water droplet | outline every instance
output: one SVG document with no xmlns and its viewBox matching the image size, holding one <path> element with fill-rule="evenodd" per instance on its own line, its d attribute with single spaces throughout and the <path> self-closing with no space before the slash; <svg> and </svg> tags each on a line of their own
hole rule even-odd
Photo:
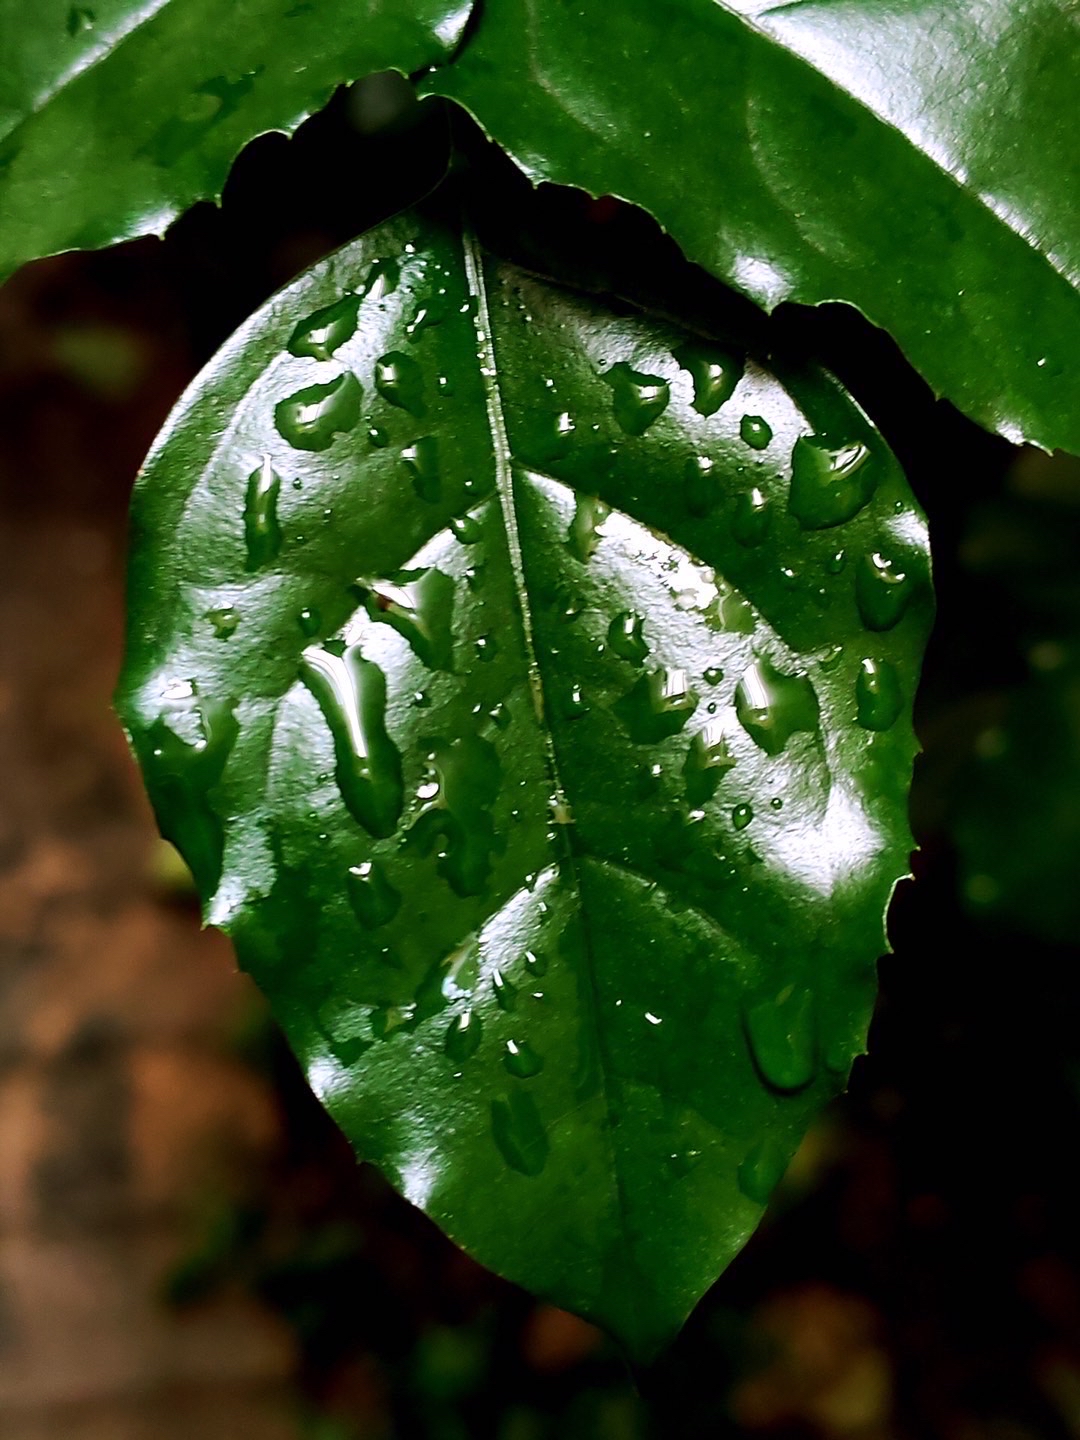
<svg viewBox="0 0 1080 1440">
<path fill-rule="evenodd" d="M 442 296 L 433 293 L 418 308 L 413 319 L 406 327 L 406 334 L 410 342 L 417 343 L 422 337 L 424 332 L 441 324 L 446 318 L 449 312 L 448 301 Z"/>
<path fill-rule="evenodd" d="M 379 449 L 384 448 L 389 444 L 390 438 L 388 433 L 385 429 L 373 425 L 368 428 L 367 435 L 369 443 L 373 448 Z"/>
<path fill-rule="evenodd" d="M 780 811 L 783 807 L 783 799 L 780 797 L 773 797 L 770 801 L 770 808 L 776 811 Z"/>
<path fill-rule="evenodd" d="M 866 658 L 861 661 L 856 683 L 856 702 L 858 723 L 865 728 L 876 731 L 887 731 L 897 720 L 903 707 L 903 697 L 898 676 L 894 667 L 889 661 Z"/>
<path fill-rule="evenodd" d="M 772 429 L 762 416 L 746 414 L 742 418 L 740 425 L 740 436 L 744 443 L 754 450 L 764 450 L 771 443 L 773 436 Z"/>
<path fill-rule="evenodd" d="M 453 645 L 452 624 L 455 594 L 455 584 L 452 578 L 437 568 L 401 571 L 389 579 L 359 578 L 352 587 L 362 600 L 372 620 L 388 624 L 405 638 L 418 658 L 431 669 L 453 671 Z"/>
<path fill-rule="evenodd" d="M 517 1010 L 518 998 L 518 987 L 506 977 L 501 969 L 495 968 L 492 972 L 492 981 L 496 1000 L 500 1009 L 507 1013 L 512 1013 Z"/>
<path fill-rule="evenodd" d="M 869 502 L 877 483 L 877 467 L 869 448 L 860 441 L 834 447 L 822 436 L 801 436 L 795 444 L 792 456 L 792 474 L 788 507 L 804 529 L 828 528 L 849 521 Z"/>
<path fill-rule="evenodd" d="M 649 648 L 643 636 L 643 618 L 631 611 L 624 611 L 615 616 L 608 627 L 607 642 L 610 649 L 621 658 L 635 665 L 642 665 L 649 652 Z"/>
<path fill-rule="evenodd" d="M 767 659 L 762 658 L 755 661 L 744 673 L 736 689 L 735 702 L 737 716 L 743 727 L 759 747 L 772 756 L 782 752 L 791 736 L 796 732 L 817 730 L 819 721 L 819 708 L 816 694 L 808 677 L 801 675 L 787 675 L 777 670 Z"/>
<path fill-rule="evenodd" d="M 641 436 L 666 409 L 670 398 L 669 386 L 663 378 L 639 373 L 626 362 L 618 362 L 602 375 L 601 379 L 612 388 L 613 396 L 613 408 L 617 422 L 627 434 Z"/>
<path fill-rule="evenodd" d="M 240 730 L 230 704 L 212 699 L 199 700 L 193 718 L 186 702 L 194 700 L 194 688 L 189 682 L 173 682 L 162 695 L 170 708 L 149 727 L 142 753 L 144 764 L 153 777 L 154 792 L 161 804 L 167 803 L 173 818 L 170 836 L 185 857 L 203 893 L 214 890 L 220 877 L 224 846 L 224 823 L 207 797 L 219 781 Z M 180 735 L 168 718 L 173 705 L 182 705 L 185 717 L 196 722 L 189 734 Z"/>
<path fill-rule="evenodd" d="M 786 1167 L 784 1156 L 774 1141 L 767 1138 L 753 1145 L 738 1168 L 738 1184 L 745 1196 L 759 1205 L 765 1205 L 785 1173 Z"/>
<path fill-rule="evenodd" d="M 790 984 L 775 997 L 748 1007 L 745 1012 L 745 1028 L 752 1055 L 759 1071 L 769 1085 L 778 1091 L 791 1092 L 804 1088 L 814 1077 L 816 1066 L 816 1047 L 813 997 L 810 990 Z"/>
<path fill-rule="evenodd" d="M 561 441 L 572 435 L 576 429 L 575 421 L 569 412 L 561 412 L 554 418 L 554 430 L 556 439 Z"/>
<path fill-rule="evenodd" d="M 419 418 L 425 414 L 423 395 L 423 372 L 415 359 L 399 350 L 386 354 L 375 362 L 375 387 L 379 394 L 391 404 Z"/>
<path fill-rule="evenodd" d="M 573 554 L 583 563 L 589 560 L 603 537 L 602 526 L 610 513 L 610 507 L 593 497 L 579 495 L 576 500 L 575 513 L 567 537 L 567 544 Z"/>
<path fill-rule="evenodd" d="M 478 637 L 473 648 L 479 660 L 486 662 L 493 660 L 498 653 L 499 647 L 495 636 L 489 635 Z"/>
<path fill-rule="evenodd" d="M 525 952 L 524 959 L 525 969 L 530 976 L 537 979 L 544 978 L 549 968 L 549 962 L 547 956 L 542 952 L 535 952 L 530 950 Z"/>
<path fill-rule="evenodd" d="M 434 436 L 425 436 L 401 451 L 402 458 L 411 471 L 413 487 L 418 497 L 430 503 L 437 503 L 441 498 L 442 490 L 437 441 Z"/>
<path fill-rule="evenodd" d="M 748 803 L 740 803 L 732 809 L 732 822 L 736 830 L 741 831 L 749 825 L 753 818 L 753 809 Z"/>
<path fill-rule="evenodd" d="M 498 730 L 505 730 L 510 726 L 512 718 L 510 711 L 504 703 L 498 702 L 488 713 L 490 718 Z"/>
<path fill-rule="evenodd" d="M 713 473 L 715 464 L 708 456 L 694 456 L 686 461 L 683 472 L 684 482 L 684 496 L 687 509 L 693 515 L 701 518 L 709 514 L 715 507 L 719 493 L 717 483 Z"/>
<path fill-rule="evenodd" d="M 308 386 L 278 403 L 274 411 L 275 426 L 282 437 L 295 448 L 318 452 L 329 448 L 336 435 L 353 430 L 359 419 L 362 396 L 361 385 L 351 373 L 344 372 L 327 383 Z"/>
<path fill-rule="evenodd" d="M 710 666 L 703 672 L 703 678 L 705 682 L 711 685 L 715 685 L 721 682 L 724 677 L 724 672 L 722 668 L 715 666 Z"/>
<path fill-rule="evenodd" d="M 313 637 L 319 632 L 321 625 L 321 618 L 318 610 L 314 607 L 305 606 L 298 614 L 298 624 L 303 634 L 309 638 Z"/>
<path fill-rule="evenodd" d="M 840 574 L 846 566 L 846 553 L 842 548 L 836 552 L 828 557 L 826 561 L 826 568 L 829 573 L 835 575 Z"/>
<path fill-rule="evenodd" d="M 755 487 L 737 498 L 732 518 L 732 531 L 737 541 L 745 547 L 755 547 L 763 542 L 768 532 L 771 521 L 770 501 L 759 488 Z"/>
<path fill-rule="evenodd" d="M 897 569 L 892 561 L 875 552 L 861 557 L 856 572 L 856 596 L 860 614 L 866 627 L 875 631 L 889 630 L 896 625 L 904 613 L 910 601 L 913 588 L 910 578 L 904 571 Z"/>
<path fill-rule="evenodd" d="M 456 517 L 452 517 L 449 523 L 451 531 L 459 542 L 466 545 L 474 544 L 480 541 L 483 533 L 480 521 L 475 517 L 469 514 Z"/>
<path fill-rule="evenodd" d="M 526 1042 L 511 1039 L 506 1042 L 503 1064 L 509 1073 L 520 1079 L 534 1078 L 543 1068 L 543 1058 Z"/>
<path fill-rule="evenodd" d="M 430 753 L 432 781 L 420 789 L 426 807 L 411 828 L 408 841 L 426 854 L 437 846 L 437 870 L 459 896 L 481 895 L 487 887 L 494 852 L 502 848 L 490 813 L 501 784 L 501 767 L 495 746 L 482 736 L 465 734 L 450 742 L 434 740 Z"/>
<path fill-rule="evenodd" d="M 497 1098 L 491 1101 L 492 1132 L 494 1140 L 507 1165 L 512 1169 L 528 1177 L 536 1177 L 543 1171 L 549 1152 L 548 1136 L 532 1093 L 522 1088 L 503 1098 Z"/>
<path fill-rule="evenodd" d="M 240 622 L 240 614 L 233 606 L 207 612 L 204 618 L 210 623 L 217 638 L 224 640 L 230 638 L 237 628 Z"/>
<path fill-rule="evenodd" d="M 244 517 L 245 538 L 247 555 L 246 570 L 254 571 L 272 562 L 280 552 L 283 537 L 278 518 L 277 509 L 281 483 L 280 476 L 275 472 L 267 454 L 259 468 L 252 473 L 247 483 Z"/>
<path fill-rule="evenodd" d="M 372 1031 L 376 1038 L 385 1042 L 398 1032 L 411 1030 L 417 1021 L 417 1006 L 411 1003 L 402 1005 L 387 1005 L 374 1010 L 371 1015 Z"/>
<path fill-rule="evenodd" d="M 80 33 L 92 30 L 96 22 L 95 12 L 91 8 L 74 6 L 69 10 L 66 22 L 66 29 L 69 36 L 73 38 Z"/>
<path fill-rule="evenodd" d="M 336 302 L 317 311 L 296 326 L 287 344 L 288 351 L 295 356 L 313 358 L 320 361 L 329 360 L 338 348 L 352 337 L 356 330 L 360 299 L 360 295 L 348 294 Z"/>
<path fill-rule="evenodd" d="M 566 719 L 577 719 L 588 713 L 588 705 L 584 698 L 582 687 L 577 682 L 570 681 L 562 689 L 559 706 L 559 713 Z"/>
<path fill-rule="evenodd" d="M 737 763 L 729 749 L 723 723 L 713 719 L 692 737 L 683 772 L 688 804 L 696 810 L 712 799 L 724 774 Z"/>
<path fill-rule="evenodd" d="M 373 835 L 380 838 L 393 834 L 401 814 L 404 796 L 400 753 L 386 731 L 386 679 L 377 665 L 363 658 L 357 645 L 340 654 L 321 647 L 307 647 L 301 657 L 300 676 L 320 705 L 333 737 L 338 785 L 351 814 Z"/>
<path fill-rule="evenodd" d="M 690 686 L 686 672 L 681 669 L 660 668 L 640 677 L 632 690 L 612 707 L 635 743 L 655 743 L 677 733 L 685 726 L 698 704 L 698 696 Z"/>
<path fill-rule="evenodd" d="M 400 280 L 400 265 L 394 257 L 376 259 L 371 266 L 364 284 L 364 295 L 377 299 L 382 298 L 396 290 Z"/>
<path fill-rule="evenodd" d="M 673 355 L 678 364 L 690 373 L 694 390 L 694 410 L 706 417 L 714 415 L 732 395 L 743 373 L 743 363 L 725 352 L 708 347 L 698 342 L 687 342 L 674 350 Z"/>
<path fill-rule="evenodd" d="M 347 893 L 354 913 L 362 925 L 369 929 L 376 929 L 392 920 L 400 908 L 402 900 L 400 893 L 392 886 L 378 862 L 368 861 L 350 868 L 346 878 Z"/>
<path fill-rule="evenodd" d="M 478 1049 L 482 1038 L 482 1023 L 479 1015 L 467 1010 L 453 1019 L 446 1033 L 444 1046 L 447 1056 L 456 1064 L 461 1065 L 473 1056 Z"/>
</svg>

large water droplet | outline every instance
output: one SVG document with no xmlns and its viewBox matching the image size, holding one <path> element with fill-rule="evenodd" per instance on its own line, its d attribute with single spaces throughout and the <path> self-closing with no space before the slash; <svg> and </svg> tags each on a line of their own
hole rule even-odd
<svg viewBox="0 0 1080 1440">
<path fill-rule="evenodd" d="M 610 512 L 610 508 L 597 498 L 579 495 L 576 501 L 575 512 L 567 537 L 567 544 L 573 554 L 583 563 L 589 560 L 603 537 L 602 527 Z"/>
<path fill-rule="evenodd" d="M 786 1163 L 783 1153 L 772 1139 L 766 1138 L 757 1143 L 748 1151 L 737 1172 L 739 1186 L 745 1196 L 759 1205 L 765 1205 L 782 1178 L 786 1169 Z"/>
<path fill-rule="evenodd" d="M 411 471 L 413 487 L 419 498 L 430 503 L 436 503 L 441 499 L 442 489 L 437 440 L 434 436 L 425 436 L 402 450 L 402 459 Z"/>
<path fill-rule="evenodd" d="M 410 841 L 427 854 L 438 845 L 437 869 L 459 896 L 481 895 L 487 887 L 494 852 L 501 848 L 490 812 L 501 784 L 501 768 L 495 746 L 479 735 L 462 735 L 450 743 L 436 739 L 430 752 L 434 778 L 424 794 L 425 808 L 410 831 Z"/>
<path fill-rule="evenodd" d="M 815 731 L 819 726 L 819 708 L 816 694 L 808 677 L 781 673 L 766 658 L 759 658 L 745 671 L 736 689 L 735 703 L 738 719 L 752 739 L 770 756 L 782 752 L 791 736 L 798 731 Z"/>
<path fill-rule="evenodd" d="M 447 1030 L 444 1045 L 447 1056 L 456 1064 L 462 1064 L 472 1057 L 479 1047 L 482 1037 L 482 1026 L 479 1014 L 466 1010 L 455 1017 Z"/>
<path fill-rule="evenodd" d="M 368 861 L 350 868 L 346 878 L 346 887 L 351 906 L 359 922 L 369 929 L 379 928 L 394 918 L 400 908 L 402 897 L 389 881 L 378 862 Z"/>
<path fill-rule="evenodd" d="M 543 1057 L 526 1042 L 511 1039 L 506 1042 L 503 1064 L 509 1073 L 520 1079 L 529 1079 L 540 1073 L 544 1064 Z"/>
<path fill-rule="evenodd" d="M 459 542 L 465 545 L 477 544 L 481 540 L 483 532 L 479 518 L 467 513 L 460 516 L 452 517 L 449 523 L 451 531 Z"/>
<path fill-rule="evenodd" d="M 877 466 L 868 447 L 860 441 L 834 447 L 822 436 L 801 436 L 795 444 L 792 456 L 792 475 L 788 507 L 804 529 L 823 529 L 843 523 L 854 517 L 869 502 L 877 483 Z"/>
<path fill-rule="evenodd" d="M 762 416 L 746 414 L 742 418 L 740 425 L 740 438 L 751 448 L 757 450 L 764 450 L 771 443 L 773 436 L 772 429 Z"/>
<path fill-rule="evenodd" d="M 379 394 L 391 404 L 419 418 L 425 414 L 423 394 L 423 372 L 415 359 L 399 350 L 383 355 L 375 364 L 375 387 Z"/>
<path fill-rule="evenodd" d="M 163 815 L 169 815 L 169 828 L 163 832 L 180 849 L 204 894 L 213 891 L 220 877 L 224 846 L 224 824 L 208 796 L 220 779 L 240 730 L 230 703 L 208 699 L 200 701 L 195 712 L 197 727 L 194 740 L 178 734 L 166 716 L 159 717 L 149 728 L 141 754 L 153 784 L 153 792 Z M 194 695 L 188 686 L 187 697 Z"/>
<path fill-rule="evenodd" d="M 816 1068 L 816 1043 L 813 996 L 805 987 L 789 985 L 775 997 L 756 1003 L 745 1010 L 745 1028 L 752 1055 L 763 1079 L 776 1090 L 787 1092 L 799 1091 L 812 1081 Z"/>
<path fill-rule="evenodd" d="M 278 403 L 274 411 L 275 424 L 278 431 L 289 444 L 299 449 L 318 452 L 329 448 L 336 435 L 353 430 L 359 419 L 363 389 L 351 372 L 344 372 L 328 383 L 308 386 Z"/>
<path fill-rule="evenodd" d="M 224 640 L 230 638 L 237 628 L 240 622 L 240 613 L 232 606 L 206 612 L 205 619 L 212 625 L 216 638 Z"/>
<path fill-rule="evenodd" d="M 543 1171 L 549 1152 L 549 1140 L 534 1097 L 528 1089 L 521 1088 L 502 1098 L 497 1098 L 491 1101 L 492 1134 L 496 1144 L 506 1163 L 510 1168 L 528 1177 L 536 1177 Z"/>
<path fill-rule="evenodd" d="M 709 514 L 715 508 L 719 495 L 718 486 L 714 474 L 714 463 L 708 456 L 696 456 L 688 459 L 684 466 L 684 492 L 686 507 L 691 514 L 700 518 Z"/>
<path fill-rule="evenodd" d="M 747 803 L 740 803 L 732 809 L 732 822 L 737 832 L 745 829 L 753 819 L 753 808 Z"/>
<path fill-rule="evenodd" d="M 737 763 L 730 752 L 723 724 L 720 720 L 712 720 L 693 736 L 683 770 L 687 801 L 691 808 L 698 809 L 712 799 L 724 774 Z"/>
<path fill-rule="evenodd" d="M 712 416 L 730 398 L 743 374 L 743 363 L 728 353 L 708 347 L 698 342 L 687 342 L 673 351 L 674 357 L 679 365 L 690 373 L 694 389 L 694 409 L 704 416 Z"/>
<path fill-rule="evenodd" d="M 745 547 L 753 547 L 761 544 L 767 535 L 771 520 L 770 501 L 759 488 L 755 487 L 737 498 L 732 518 L 732 531 L 737 541 Z"/>
<path fill-rule="evenodd" d="M 396 290 L 400 280 L 400 264 L 394 257 L 378 258 L 372 263 L 364 284 L 364 295 L 377 299 L 382 298 Z"/>
<path fill-rule="evenodd" d="M 422 337 L 424 332 L 441 324 L 446 318 L 449 312 L 449 303 L 446 297 L 434 293 L 429 295 L 418 307 L 413 319 L 406 327 L 406 335 L 410 342 L 417 343 Z"/>
<path fill-rule="evenodd" d="M 429 668 L 447 671 L 453 670 L 453 641 L 452 626 L 455 592 L 453 578 L 436 568 L 401 571 L 389 579 L 358 579 L 353 586 L 372 620 L 388 624 L 405 638 L 416 655 Z"/>
<path fill-rule="evenodd" d="M 676 668 L 660 668 L 642 676 L 631 690 L 613 708 L 635 743 L 655 743 L 679 732 L 685 725 L 698 705 L 698 696 L 690 685 L 686 671 Z"/>
<path fill-rule="evenodd" d="M 72 6 L 69 11 L 66 22 L 66 27 L 68 35 L 73 38 L 80 33 L 92 30 L 96 22 L 95 12 L 91 8 L 80 6 Z"/>
<path fill-rule="evenodd" d="M 642 665 L 649 652 L 649 647 L 643 636 L 643 620 L 641 616 L 629 611 L 624 611 L 615 616 L 608 627 L 607 642 L 613 653 L 635 665 Z"/>
<path fill-rule="evenodd" d="M 910 602 L 913 586 L 910 577 L 878 552 L 861 557 L 856 572 L 856 595 L 859 611 L 865 625 L 875 631 L 888 630 L 897 624 Z"/>
<path fill-rule="evenodd" d="M 308 647 L 301 656 L 300 676 L 320 704 L 333 738 L 336 762 L 336 779 L 348 809 L 373 836 L 386 837 L 394 832 L 403 807 L 403 785 L 400 753 L 385 729 L 386 679 L 377 665 L 363 658 L 357 645 L 340 654 L 323 647 Z"/>
<path fill-rule="evenodd" d="M 274 471 L 268 454 L 258 468 L 250 475 L 247 486 L 244 514 L 244 523 L 247 558 L 246 569 L 254 571 L 272 562 L 281 551 L 282 533 L 279 523 L 277 510 L 282 478 Z"/>
<path fill-rule="evenodd" d="M 641 436 L 666 409 L 670 398 L 669 385 L 662 378 L 637 372 L 626 362 L 618 362 L 600 377 L 612 388 L 614 413 L 618 423 L 625 432 L 634 436 Z"/>
<path fill-rule="evenodd" d="M 356 332 L 360 295 L 348 294 L 338 301 L 315 312 L 296 326 L 288 342 L 288 351 L 295 356 L 313 358 L 320 361 L 329 360 L 338 348 L 353 336 Z"/>
<path fill-rule="evenodd" d="M 866 658 L 861 661 L 856 683 L 856 702 L 858 723 L 865 728 L 876 731 L 887 731 L 897 720 L 903 707 L 903 694 L 895 667 L 889 661 Z"/>
</svg>

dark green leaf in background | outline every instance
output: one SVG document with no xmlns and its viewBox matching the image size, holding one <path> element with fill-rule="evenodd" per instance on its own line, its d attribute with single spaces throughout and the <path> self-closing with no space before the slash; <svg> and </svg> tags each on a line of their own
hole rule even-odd
<svg viewBox="0 0 1080 1440">
<path fill-rule="evenodd" d="M 909 714 L 931 607 L 924 522 L 883 440 L 830 378 L 809 368 L 778 377 L 742 355 L 630 312 L 615 313 L 485 258 L 454 232 L 408 215 L 342 250 L 276 297 L 231 340 L 183 399 L 150 457 L 135 497 L 128 656 L 119 699 L 163 827 L 192 864 L 208 907 L 270 999 L 315 1088 L 358 1150 L 482 1262 L 608 1327 L 641 1356 L 665 1341 L 753 1229 L 814 1111 L 841 1087 L 866 1038 L 887 899 L 908 864 L 907 793 L 915 744 Z"/>
<path fill-rule="evenodd" d="M 289 132 L 326 102 L 337 85 L 385 68 L 413 70 L 445 59 L 461 36 L 470 8 L 459 0 L 241 0 L 94 0 L 91 5 L 70 5 L 67 0 L 0 0 L 0 280 L 28 259 L 66 249 L 95 247 L 146 233 L 160 233 L 195 200 L 219 197 L 232 160 L 248 141 L 269 129 Z"/>
<path fill-rule="evenodd" d="M 689 256 L 770 310 L 781 301 L 847 300 L 891 333 L 930 384 L 983 424 L 1013 439 L 1080 451 L 1080 409 L 1074 377 L 1080 364 L 1080 158 L 1075 117 L 1080 79 L 1080 13 L 1070 0 L 930 0 L 820 0 L 816 3 L 716 0 L 491 0 L 457 62 L 432 76 L 431 87 L 464 103 L 531 176 L 625 197 L 655 214 Z"/>
<path fill-rule="evenodd" d="M 974 516 L 962 551 L 969 570 L 983 584 L 1002 633 L 998 649 L 1019 675 L 1000 676 L 980 692 L 973 710 L 981 722 L 971 739 L 970 752 L 949 786 L 947 776 L 938 788 L 950 797 L 948 815 L 960 853 L 965 894 L 973 911 L 1008 923 L 1047 940 L 1074 945 L 1080 937 L 1080 894 L 1076 881 L 1080 851 L 1080 585 L 1076 560 L 1080 549 L 1080 464 L 1070 457 L 1028 454 L 1014 467 L 1006 494 L 982 505 Z M 951 744 L 942 744 L 943 756 L 963 757 L 964 748 L 946 731 Z"/>
</svg>

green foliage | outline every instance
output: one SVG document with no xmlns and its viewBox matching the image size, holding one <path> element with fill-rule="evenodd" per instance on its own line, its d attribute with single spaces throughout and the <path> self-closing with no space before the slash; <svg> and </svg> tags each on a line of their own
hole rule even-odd
<svg viewBox="0 0 1080 1440">
<path fill-rule="evenodd" d="M 468 12 L 452 0 L 412 0 L 406 5 L 365 0 L 251 0 L 224 8 L 215 0 L 141 0 L 94 0 L 93 6 L 71 5 L 65 0 L 0 0 L 0 217 L 0 280 L 29 258 L 67 249 L 99 246 L 164 229 L 195 200 L 218 197 L 235 154 L 253 137 L 268 130 L 292 131 L 343 83 L 388 67 L 412 71 L 446 58 L 460 37 Z"/>
<path fill-rule="evenodd" d="M 910 851 L 905 802 L 914 747 L 909 711 L 931 607 L 924 526 L 899 469 L 876 432 L 832 380 L 809 367 L 773 374 L 752 360 L 634 313 L 615 314 L 491 260 L 446 227 L 406 215 L 329 258 L 257 314 L 192 387 L 153 452 L 136 495 L 129 656 L 119 698 L 165 832 L 182 848 L 202 886 L 210 920 L 230 930 L 327 1105 L 358 1149 L 484 1263 L 608 1326 L 640 1355 L 662 1344 L 751 1231 L 814 1111 L 841 1087 L 866 1038 L 885 905 Z"/>
<path fill-rule="evenodd" d="M 184 397 L 149 459 L 134 509 L 129 653 L 119 699 L 162 825 L 188 860 L 212 922 L 230 930 L 323 1098 L 357 1149 L 490 1266 L 606 1324 L 640 1355 L 656 1350 L 746 1238 L 814 1111 L 841 1087 L 865 1039 L 886 902 L 907 865 L 912 701 L 931 608 L 925 527 L 895 460 L 857 405 L 823 371 L 676 329 L 666 319 L 578 296 L 496 262 L 457 229 L 414 213 L 337 252 L 263 307 Z M 757 0 L 490 0 L 476 8 L 443 0 L 251 0 L 228 11 L 199 0 L 71 6 L 0 0 L 0 276 L 36 255 L 161 231 L 193 200 L 219 197 L 232 159 L 258 133 L 292 130 L 342 83 L 392 67 L 469 110 L 530 178 L 626 198 L 653 214 L 691 259 L 762 307 L 844 299 L 890 332 L 932 387 L 1008 438 L 1080 450 L 1078 161 L 1071 131 L 1080 42 L 1068 0 L 764 5 Z M 1001 700 L 955 814 L 973 901 L 1073 937 L 1074 806 L 1063 788 L 1049 806 L 1028 803 L 1077 768 L 1075 590 L 1030 584 L 1035 686 Z"/>
</svg>

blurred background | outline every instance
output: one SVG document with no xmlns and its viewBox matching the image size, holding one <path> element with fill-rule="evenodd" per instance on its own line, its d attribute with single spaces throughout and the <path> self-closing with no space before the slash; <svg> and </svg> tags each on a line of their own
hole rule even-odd
<svg viewBox="0 0 1080 1440">
<path fill-rule="evenodd" d="M 1080 644 L 1080 464 L 1007 446 L 934 399 L 885 336 L 841 306 L 763 319 L 688 266 L 648 219 L 612 201 L 527 186 L 463 119 L 440 104 L 417 105 L 401 77 L 376 77 L 340 94 L 293 138 L 264 136 L 239 157 L 221 207 L 198 206 L 164 238 L 29 265 L 0 291 L 0 1429 L 3 1440 L 585 1440 L 734 1436 L 827 1440 L 1054 1440 L 1080 1436 L 1080 1007 Z M 310 1094 L 225 940 L 202 930 L 184 867 L 157 835 L 109 699 L 121 660 L 126 506 L 141 457 L 184 386 L 251 309 L 325 252 L 439 184 L 449 170 L 495 249 L 556 276 L 705 318 L 763 348 L 815 355 L 844 378 L 895 447 L 930 518 L 940 606 L 917 717 L 924 747 L 913 798 L 917 882 L 897 891 L 869 1057 L 857 1062 L 850 1090 L 809 1133 L 760 1230 L 657 1366 L 633 1375 L 603 1335 L 477 1268 L 353 1156 Z"/>
</svg>

